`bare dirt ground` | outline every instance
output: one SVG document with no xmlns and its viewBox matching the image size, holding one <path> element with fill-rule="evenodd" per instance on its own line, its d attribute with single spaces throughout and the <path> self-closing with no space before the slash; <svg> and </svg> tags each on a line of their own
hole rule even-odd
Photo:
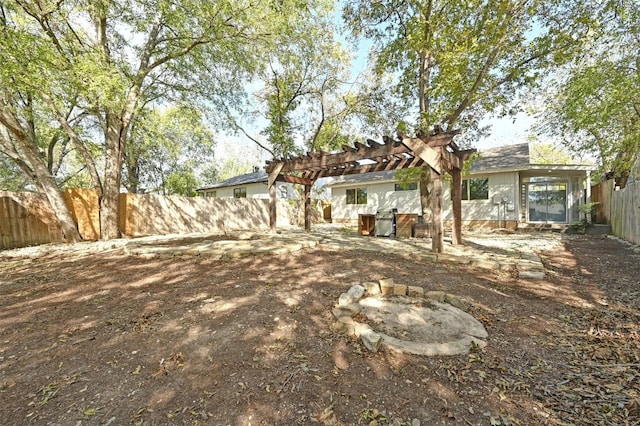
<svg viewBox="0 0 640 426">
<path fill-rule="evenodd" d="M 640 257 L 620 242 L 601 236 L 563 236 L 562 244 L 540 252 L 548 278 L 542 281 L 516 280 L 512 274 L 442 264 L 416 263 L 396 254 L 347 250 L 331 251 L 319 246 L 288 255 L 219 260 L 195 256 L 149 260 L 124 254 L 120 248 L 95 252 L 45 253 L 30 257 L 0 256 L 0 420 L 5 425 L 124 425 L 131 424 L 292 425 L 297 424 L 364 425 L 611 425 L 640 424 Z M 357 340 L 334 332 L 331 310 L 340 294 L 352 284 L 383 279 L 458 294 L 489 332 L 488 347 L 463 356 L 426 358 L 383 350 L 371 354 Z"/>
</svg>

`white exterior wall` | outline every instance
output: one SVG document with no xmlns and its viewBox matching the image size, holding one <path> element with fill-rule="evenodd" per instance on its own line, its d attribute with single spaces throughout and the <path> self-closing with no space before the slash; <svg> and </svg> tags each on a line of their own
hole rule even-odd
<svg viewBox="0 0 640 426">
<path fill-rule="evenodd" d="M 359 214 L 375 214 L 379 210 L 390 210 L 396 208 L 398 213 L 421 214 L 419 190 L 394 191 L 395 182 L 387 182 L 385 183 L 368 184 L 364 183 L 356 187 L 361 188 L 367 188 L 367 204 L 346 204 L 346 190 L 357 186 L 332 187 L 331 203 L 332 209 L 331 215 L 333 220 L 338 221 L 345 221 L 347 220 L 356 221 Z"/>
<path fill-rule="evenodd" d="M 246 188 L 246 198 L 263 199 L 268 199 L 269 197 L 267 182 L 263 183 L 256 183 L 240 185 L 229 187 L 218 188 L 202 191 L 203 196 L 206 197 L 208 192 L 216 192 L 216 198 L 234 198 L 234 189 L 239 188 Z M 292 184 L 286 183 L 278 182 L 276 183 L 277 191 L 277 198 L 282 199 L 299 199 L 298 192 L 294 189 Z M 286 198 L 284 195 L 286 190 Z"/>
<path fill-rule="evenodd" d="M 506 173 L 498 173 L 486 175 L 476 175 L 468 177 L 463 177 L 463 179 L 476 178 L 488 178 L 489 192 L 489 196 L 487 200 L 462 200 L 462 220 L 505 220 L 514 221 L 518 219 L 518 202 L 519 190 L 518 185 L 519 177 L 517 172 L 510 172 Z M 445 184 L 443 194 L 443 214 L 444 220 L 452 220 L 452 214 L 450 185 Z M 494 204 L 494 196 L 497 203 L 503 197 L 508 197 L 510 203 L 502 204 Z"/>
<path fill-rule="evenodd" d="M 462 221 L 495 221 L 528 222 L 528 205 L 526 189 L 522 191 L 522 186 L 527 184 L 532 176 L 539 178 L 547 178 L 551 181 L 559 181 L 567 183 L 567 224 L 579 219 L 578 207 L 583 201 L 586 192 L 584 178 L 579 171 L 571 171 L 542 169 L 538 170 L 514 171 L 471 175 L 462 179 L 479 178 L 488 178 L 489 195 L 487 200 L 462 200 Z M 421 214 L 419 195 L 419 190 L 394 192 L 394 182 L 368 184 L 364 182 L 357 186 L 368 189 L 367 205 L 346 205 L 346 190 L 357 187 L 353 184 L 346 186 L 333 186 L 331 199 L 332 211 L 332 218 L 337 221 L 356 221 L 359 214 L 374 214 L 379 210 L 386 210 L 397 208 L 399 213 Z M 448 177 L 443 183 L 443 220 L 452 220 L 450 181 Z M 510 202 L 502 202 L 503 197 L 507 197 Z"/>
</svg>

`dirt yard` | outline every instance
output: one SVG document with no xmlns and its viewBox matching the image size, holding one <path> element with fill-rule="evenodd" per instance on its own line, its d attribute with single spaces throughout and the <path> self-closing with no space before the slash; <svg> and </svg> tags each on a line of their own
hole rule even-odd
<svg viewBox="0 0 640 426">
<path fill-rule="evenodd" d="M 245 257 L 232 260 L 214 260 L 203 256 L 151 259 L 125 255 L 122 249 L 45 253 L 28 256 L 8 256 L 0 251 L 0 418 L 5 425 L 157 425 L 180 424 L 234 425 L 569 425 L 640 425 L 640 257 L 620 242 L 601 236 L 563 236 L 559 248 L 539 252 L 548 277 L 542 281 L 517 280 L 509 273 L 430 263 L 418 264 L 396 254 L 346 250 L 328 250 L 321 245 L 289 255 Z M 428 358 L 383 350 L 371 354 L 356 339 L 335 333 L 331 311 L 340 294 L 353 284 L 383 279 L 457 294 L 489 332 L 488 347 L 463 356 Z"/>
</svg>

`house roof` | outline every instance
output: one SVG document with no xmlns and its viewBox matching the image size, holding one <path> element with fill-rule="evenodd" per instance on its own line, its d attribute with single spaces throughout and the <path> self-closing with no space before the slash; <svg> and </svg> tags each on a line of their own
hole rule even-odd
<svg viewBox="0 0 640 426">
<path fill-rule="evenodd" d="M 483 171 L 494 171 L 504 169 L 522 169 L 530 167 L 530 155 L 528 142 L 519 144 L 507 145 L 483 150 L 479 152 L 479 158 L 473 161 L 470 172 L 475 173 Z"/>
<path fill-rule="evenodd" d="M 231 187 L 240 185 L 244 185 L 256 183 L 262 183 L 268 181 L 268 177 L 267 173 L 263 170 L 258 170 L 258 171 L 237 176 L 228 179 L 211 185 L 206 186 L 196 189 L 196 191 L 202 191 L 212 189 Z"/>
<path fill-rule="evenodd" d="M 515 171 L 535 173 L 539 173 L 543 171 L 547 173 L 554 172 L 582 172 L 595 170 L 595 166 L 586 164 L 538 164 L 532 162 L 528 143 L 522 143 L 497 147 L 484 150 L 479 152 L 479 158 L 474 160 L 469 170 L 470 174 L 480 174 Z"/>
</svg>

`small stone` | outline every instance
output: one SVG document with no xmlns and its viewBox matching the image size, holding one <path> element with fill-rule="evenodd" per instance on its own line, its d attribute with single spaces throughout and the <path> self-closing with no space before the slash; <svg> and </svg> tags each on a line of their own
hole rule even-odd
<svg viewBox="0 0 640 426">
<path fill-rule="evenodd" d="M 540 280 L 544 279 L 545 275 L 544 271 L 518 271 L 518 277 L 524 279 Z"/>
<path fill-rule="evenodd" d="M 397 296 L 406 296 L 407 294 L 407 285 L 398 284 L 394 284 L 393 290 L 393 294 Z"/>
<path fill-rule="evenodd" d="M 335 330 L 339 332 L 343 332 L 348 335 L 355 335 L 355 329 L 356 323 L 350 316 L 345 316 L 340 318 L 335 322 L 333 326 Z"/>
<path fill-rule="evenodd" d="M 408 289 L 408 295 L 412 297 L 424 297 L 425 293 L 424 289 L 422 287 L 418 286 L 409 286 Z"/>
<path fill-rule="evenodd" d="M 369 328 L 366 330 L 361 331 L 360 337 L 364 345 L 369 351 L 373 352 L 377 352 L 381 344 L 382 340 L 382 336 Z"/>
<path fill-rule="evenodd" d="M 445 302 L 465 312 L 467 310 L 466 306 L 462 300 L 456 296 L 451 294 L 446 294 L 445 297 Z"/>
<path fill-rule="evenodd" d="M 366 294 L 371 295 L 379 295 L 381 292 L 380 286 L 378 283 L 372 282 L 368 282 L 363 284 L 366 290 Z"/>
<path fill-rule="evenodd" d="M 471 266 L 483 269 L 492 270 L 496 270 L 500 269 L 500 264 L 497 262 L 492 260 L 486 259 L 475 259 L 470 262 Z"/>
<path fill-rule="evenodd" d="M 339 297 L 338 302 L 338 306 L 343 306 L 348 305 L 355 302 L 352 296 L 347 293 L 342 293 Z"/>
<path fill-rule="evenodd" d="M 387 279 L 382 279 L 379 281 L 382 295 L 388 296 L 389 295 L 393 294 L 394 288 L 394 284 L 393 279 L 389 278 L 385 278 Z"/>
<path fill-rule="evenodd" d="M 439 262 L 454 263 L 458 263 L 467 264 L 471 262 L 471 259 L 452 254 L 446 254 L 438 253 L 437 256 L 437 261 Z"/>
<path fill-rule="evenodd" d="M 442 302 L 441 303 L 445 301 L 445 293 L 442 291 L 429 291 L 425 293 L 426 298 L 427 298 L 433 301 L 440 302 Z"/>
<path fill-rule="evenodd" d="M 419 419 L 415 418 L 412 421 L 411 426 L 421 426 L 421 421 Z"/>
<path fill-rule="evenodd" d="M 346 293 L 351 296 L 353 300 L 354 303 L 363 297 L 365 292 L 365 288 L 362 286 L 358 285 L 354 285 L 349 289 L 350 290 Z"/>
<path fill-rule="evenodd" d="M 332 312 L 336 319 L 344 316 L 348 316 L 352 317 L 362 311 L 362 306 L 356 303 L 339 306 L 333 309 Z"/>
<path fill-rule="evenodd" d="M 360 322 L 354 322 L 354 333 L 356 337 L 361 337 L 362 334 L 372 330 L 368 324 L 358 323 Z"/>
</svg>

